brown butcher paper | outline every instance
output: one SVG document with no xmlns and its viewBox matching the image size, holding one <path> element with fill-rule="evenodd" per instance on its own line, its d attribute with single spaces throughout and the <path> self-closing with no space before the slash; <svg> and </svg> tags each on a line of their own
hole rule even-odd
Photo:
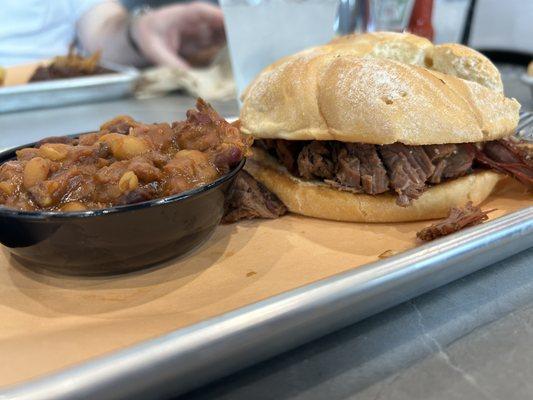
<svg viewBox="0 0 533 400">
<path fill-rule="evenodd" d="M 0 248 L 0 355 L 0 386 L 17 383 L 49 373 L 183 327 L 289 290 L 377 260 L 381 253 L 393 254 L 418 246 L 415 233 L 430 222 L 383 224 L 340 223 L 289 215 L 276 220 L 247 221 L 219 227 L 206 244 L 183 259 L 170 261 L 156 268 L 120 276 L 88 278 L 56 275 L 30 270 L 13 259 L 6 248 Z M 499 192 L 482 205 L 483 209 L 498 209 L 489 216 L 495 218 L 532 204 L 532 197 L 523 187 L 506 180 Z"/>
</svg>

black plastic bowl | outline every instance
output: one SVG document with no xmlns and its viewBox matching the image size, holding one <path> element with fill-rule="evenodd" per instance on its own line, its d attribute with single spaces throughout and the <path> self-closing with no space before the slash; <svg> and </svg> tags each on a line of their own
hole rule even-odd
<svg viewBox="0 0 533 400">
<path fill-rule="evenodd" d="M 36 264 L 59 273 L 89 275 L 122 273 L 140 269 L 186 253 L 206 241 L 220 222 L 223 215 L 225 195 L 230 188 L 236 175 L 244 164 L 243 160 L 233 170 L 210 184 L 177 195 L 124 206 L 80 212 L 29 212 L 0 207 L 0 243 L 7 247 L 18 260 L 27 262 L 30 267 Z M 16 148 L 0 154 L 0 164 L 14 158 Z M 31 147 L 32 144 L 21 147 Z"/>
</svg>

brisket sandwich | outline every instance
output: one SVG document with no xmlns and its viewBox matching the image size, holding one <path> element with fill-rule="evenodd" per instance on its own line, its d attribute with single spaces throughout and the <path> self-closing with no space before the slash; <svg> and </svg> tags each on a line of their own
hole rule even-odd
<svg viewBox="0 0 533 400">
<path fill-rule="evenodd" d="M 533 182 L 533 163 L 509 138 L 515 131 L 519 116 L 520 103 L 504 96 L 501 78 L 495 66 L 484 56 L 465 46 L 449 44 L 435 46 L 426 40 L 413 35 L 382 32 L 344 37 L 321 47 L 313 48 L 281 60 L 266 68 L 244 92 L 241 114 L 241 130 L 256 137 L 253 157 L 247 162 L 247 171 L 282 201 L 290 211 L 308 216 L 343 221 L 384 222 L 420 220 L 444 217 L 452 207 L 462 206 L 470 200 L 476 205 L 486 199 L 505 174 L 512 175 L 530 187 Z"/>
</svg>

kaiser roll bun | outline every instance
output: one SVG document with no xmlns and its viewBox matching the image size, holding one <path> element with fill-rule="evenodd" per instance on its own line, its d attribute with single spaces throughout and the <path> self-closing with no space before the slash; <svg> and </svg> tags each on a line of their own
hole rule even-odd
<svg viewBox="0 0 533 400">
<path fill-rule="evenodd" d="M 382 145 L 398 142 L 413 146 L 452 143 L 469 143 L 497 140 L 514 134 L 519 118 L 519 102 L 504 96 L 499 72 L 487 58 L 470 48 L 455 44 L 434 45 L 426 39 L 409 34 L 379 32 L 338 38 L 325 45 L 309 49 L 278 61 L 261 72 L 244 93 L 240 119 L 242 131 L 258 138 L 297 140 L 329 140 Z M 393 193 L 370 195 L 341 191 L 320 181 L 303 180 L 290 174 L 278 161 L 259 148 L 245 166 L 249 172 L 280 198 L 290 211 L 308 216 L 341 221 L 370 222 L 395 222 L 420 220 L 446 217 L 451 207 L 463 205 L 469 201 L 478 204 L 487 198 L 503 175 L 489 170 L 479 171 L 429 187 L 406 207 L 399 206 Z"/>
</svg>

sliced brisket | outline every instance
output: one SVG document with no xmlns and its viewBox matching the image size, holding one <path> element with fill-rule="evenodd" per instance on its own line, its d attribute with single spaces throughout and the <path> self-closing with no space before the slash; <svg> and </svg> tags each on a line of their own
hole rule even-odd
<svg viewBox="0 0 533 400">
<path fill-rule="evenodd" d="M 300 152 L 297 159 L 297 163 L 299 175 L 305 179 L 314 179 L 316 178 L 329 179 L 333 178 L 334 170 L 334 164 L 332 160 L 332 153 L 330 145 L 326 142 L 316 141 L 312 141 L 312 142 L 304 146 Z"/>
<path fill-rule="evenodd" d="M 275 143 L 275 151 L 278 158 L 281 162 L 287 169 L 290 173 L 297 173 L 297 158 L 302 146 L 300 142 L 296 141 L 276 140 Z"/>
<path fill-rule="evenodd" d="M 278 218 L 286 213 L 287 209 L 283 203 L 272 193 L 245 171 L 241 170 L 236 178 L 234 184 L 225 204 L 225 213 L 222 220 L 223 223 L 232 223 L 242 219 L 263 218 Z"/>
<path fill-rule="evenodd" d="M 426 153 L 428 157 L 435 167 L 433 174 L 429 177 L 429 182 L 434 184 L 442 182 L 444 172 L 448 164 L 447 159 L 452 156 L 457 146 L 454 144 L 443 144 L 441 145 L 431 145 L 423 146 Z"/>
<path fill-rule="evenodd" d="M 350 188 L 350 191 L 357 192 L 362 192 L 361 179 L 361 173 L 360 169 L 361 163 L 359 159 L 350 148 L 354 147 L 350 144 L 339 144 L 337 151 L 337 163 L 336 167 L 335 180 L 327 181 L 331 185 L 342 190 L 344 188 Z"/>
<path fill-rule="evenodd" d="M 452 155 L 458 145 L 454 144 L 441 144 L 439 145 L 427 145 L 423 146 L 424 150 L 431 162 L 435 164 L 435 163 Z"/>
<path fill-rule="evenodd" d="M 475 157 L 476 161 L 486 166 L 511 176 L 518 180 L 529 188 L 533 188 L 533 161 L 527 153 L 509 140 L 500 140 L 485 143 L 480 149 L 471 144 L 470 147 L 475 153 Z"/>
<path fill-rule="evenodd" d="M 378 194 L 393 191 L 397 194 L 397 205 L 408 206 L 413 199 L 417 199 L 429 185 L 439 184 L 444 181 L 457 178 L 471 172 L 474 162 L 510 175 L 514 177 L 529 187 L 533 187 L 533 161 L 530 155 L 509 140 L 503 140 L 488 142 L 482 145 L 470 143 L 410 146 L 399 143 L 380 145 L 331 141 L 292 141 L 271 139 L 258 141 L 258 144 L 277 157 L 284 166 L 293 174 L 309 180 L 320 180 L 337 189 L 354 193 Z"/>
<path fill-rule="evenodd" d="M 477 225 L 488 219 L 487 214 L 495 210 L 483 211 L 478 207 L 473 206 L 472 202 L 468 202 L 464 208 L 452 208 L 447 218 L 435 224 L 429 226 L 416 233 L 418 238 L 424 241 L 430 241 L 442 236 L 448 235 L 469 226 Z"/>
<path fill-rule="evenodd" d="M 279 139 L 261 139 L 253 141 L 255 145 L 265 150 L 278 159 L 282 165 L 286 167 L 288 171 L 294 174 L 298 173 L 296 161 L 299 153 L 303 145 L 301 141 L 290 141 Z"/>
<path fill-rule="evenodd" d="M 416 199 L 420 196 L 426 187 L 425 181 L 435 172 L 435 167 L 421 146 L 407 146 L 400 143 L 396 143 L 389 145 L 379 146 L 380 152 L 389 175 L 391 188 L 398 193 L 397 204 L 401 206 L 406 206 L 410 204 L 411 200 Z"/>
<path fill-rule="evenodd" d="M 469 145 L 462 145 L 456 145 L 456 150 L 449 157 L 445 159 L 446 165 L 442 174 L 442 177 L 446 179 L 451 179 L 459 177 L 464 175 L 471 170 L 475 154 L 475 153 Z"/>
<path fill-rule="evenodd" d="M 336 144 L 336 158 L 335 179 L 324 181 L 337 189 L 356 193 L 379 194 L 389 191 L 389 180 L 387 176 L 387 172 L 377 152 L 375 145 L 355 143 L 339 143 Z"/>
<path fill-rule="evenodd" d="M 445 144 L 443 145 L 434 145 L 422 146 L 430 159 L 435 166 L 435 170 L 429 179 L 428 182 L 432 184 L 437 184 L 446 179 L 453 179 L 464 175 L 471 170 L 475 154 L 473 147 L 469 144 Z"/>
<path fill-rule="evenodd" d="M 337 158 L 337 169 L 335 176 L 336 181 L 330 181 L 339 188 L 346 187 L 352 188 L 356 192 L 362 192 L 361 181 L 361 163 L 355 155 L 349 153 L 345 145 L 339 151 Z"/>
<path fill-rule="evenodd" d="M 368 194 L 378 194 L 383 193 L 389 190 L 389 180 L 386 169 L 379 156 L 375 145 L 363 144 L 355 143 L 357 144 L 347 144 L 348 149 L 359 159 L 361 164 L 360 168 L 361 180 L 361 184 L 364 192 Z"/>
</svg>

